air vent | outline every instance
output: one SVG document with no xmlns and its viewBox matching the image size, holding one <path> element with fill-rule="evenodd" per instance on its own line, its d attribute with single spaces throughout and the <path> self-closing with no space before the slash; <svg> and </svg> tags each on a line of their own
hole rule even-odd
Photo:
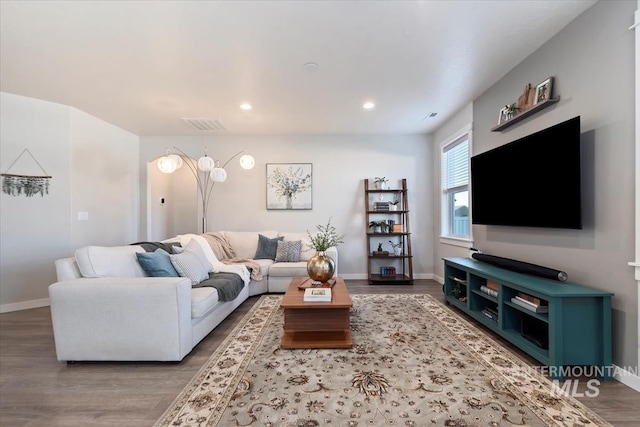
<svg viewBox="0 0 640 427">
<path fill-rule="evenodd" d="M 193 128 L 199 131 L 224 131 L 228 130 L 228 126 L 219 118 L 182 118 L 183 121 Z"/>
</svg>

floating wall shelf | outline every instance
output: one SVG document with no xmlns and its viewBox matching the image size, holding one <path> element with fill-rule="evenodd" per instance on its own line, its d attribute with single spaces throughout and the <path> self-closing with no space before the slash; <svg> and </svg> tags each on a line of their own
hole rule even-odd
<svg viewBox="0 0 640 427">
<path fill-rule="evenodd" d="M 530 108 L 512 118 L 507 120 L 490 129 L 493 132 L 501 131 L 511 126 L 532 115 L 558 102 L 561 98 L 557 97 L 536 104 Z"/>
</svg>

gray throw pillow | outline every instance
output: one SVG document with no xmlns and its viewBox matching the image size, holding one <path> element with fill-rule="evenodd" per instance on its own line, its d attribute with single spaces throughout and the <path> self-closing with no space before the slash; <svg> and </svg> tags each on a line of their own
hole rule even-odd
<svg viewBox="0 0 640 427">
<path fill-rule="evenodd" d="M 300 255 L 302 247 L 302 242 L 299 240 L 295 241 L 281 241 L 277 242 L 277 248 L 275 260 L 277 262 L 300 262 Z"/>
<path fill-rule="evenodd" d="M 259 233 L 258 247 L 254 259 L 269 259 L 274 260 L 276 256 L 277 248 L 277 243 L 285 238 L 284 237 L 270 238 L 264 236 Z"/>
</svg>

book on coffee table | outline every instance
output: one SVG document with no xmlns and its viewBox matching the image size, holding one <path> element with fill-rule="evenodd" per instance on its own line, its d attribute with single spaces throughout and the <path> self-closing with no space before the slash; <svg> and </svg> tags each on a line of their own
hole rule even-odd
<svg viewBox="0 0 640 427">
<path fill-rule="evenodd" d="M 306 288 L 304 294 L 303 301 L 308 302 L 331 302 L 331 288 Z"/>
</svg>

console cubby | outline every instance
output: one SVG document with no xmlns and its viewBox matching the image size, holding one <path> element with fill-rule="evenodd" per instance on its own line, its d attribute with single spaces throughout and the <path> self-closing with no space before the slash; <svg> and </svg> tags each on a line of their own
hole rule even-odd
<svg viewBox="0 0 640 427">
<path fill-rule="evenodd" d="M 604 367 L 601 372 L 609 372 L 611 364 L 611 298 L 614 294 L 574 283 L 553 281 L 510 271 L 469 258 L 444 258 L 445 276 L 444 287 L 445 303 L 452 305 L 513 344 L 544 365 L 557 367 L 578 365 Z M 542 300 L 548 304 L 548 313 L 539 313 L 510 301 L 520 293 Z M 489 294 L 486 288 L 489 281 L 498 287 L 497 296 Z M 489 318 L 485 309 L 497 313 L 497 319 Z M 458 287 L 462 290 L 464 301 L 454 291 Z"/>
</svg>

